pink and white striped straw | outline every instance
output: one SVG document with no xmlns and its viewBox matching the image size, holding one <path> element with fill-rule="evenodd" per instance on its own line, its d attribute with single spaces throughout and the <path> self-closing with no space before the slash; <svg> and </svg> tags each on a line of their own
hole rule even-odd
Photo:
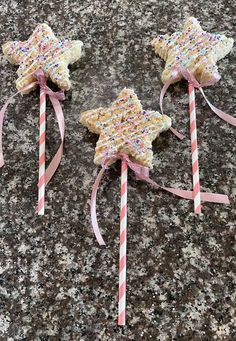
<svg viewBox="0 0 236 341">
<path fill-rule="evenodd" d="M 127 187 L 128 167 L 126 161 L 122 160 L 121 167 L 121 196 L 120 219 L 120 245 L 119 268 L 119 291 L 118 314 L 118 325 L 123 326 L 126 322 L 126 265 L 127 243 Z"/>
<path fill-rule="evenodd" d="M 46 94 L 45 90 L 41 87 L 40 88 L 40 118 L 39 123 L 40 127 L 39 138 L 39 171 L 38 192 L 38 215 L 44 215 L 45 207 L 45 185 L 46 187 L 45 178 L 45 155 L 46 133 Z"/>
<path fill-rule="evenodd" d="M 192 159 L 192 170 L 193 184 L 194 206 L 194 211 L 197 215 L 201 213 L 201 205 L 200 184 L 199 172 L 198 153 L 197 133 L 196 118 L 195 92 L 194 86 L 193 84 L 189 82 L 188 88 L 189 94 L 189 102 L 190 124 L 191 141 Z"/>
</svg>

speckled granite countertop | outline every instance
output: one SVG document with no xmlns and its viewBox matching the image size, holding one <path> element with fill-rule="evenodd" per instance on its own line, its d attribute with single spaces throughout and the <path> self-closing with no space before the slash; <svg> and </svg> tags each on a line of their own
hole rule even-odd
<svg viewBox="0 0 236 341">
<path fill-rule="evenodd" d="M 66 141 L 63 161 L 47 191 L 46 217 L 37 217 L 34 212 L 37 194 L 38 91 L 16 98 L 14 104 L 10 106 L 4 121 L 4 147 L 6 166 L 1 170 L 0 191 L 0 217 L 2 258 L 1 263 L 0 340 L 92 340 L 187 340 L 235 340 L 235 273 L 233 269 L 236 208 L 236 183 L 235 130 L 215 116 L 197 92 L 201 185 L 204 190 L 229 193 L 231 206 L 204 204 L 202 216 L 193 215 L 191 202 L 176 199 L 166 193 L 158 192 L 145 183 L 137 182 L 130 171 L 129 186 L 127 313 L 127 327 L 117 327 L 117 301 L 119 236 L 119 163 L 106 172 L 99 191 L 98 215 L 107 243 L 105 248 L 99 248 L 91 231 L 87 201 L 98 168 L 93 164 L 94 149 L 97 138 L 79 124 L 79 114 L 82 110 L 108 104 L 124 86 L 133 87 L 147 109 L 157 109 L 161 86 L 160 77 L 164 62 L 154 54 L 149 42 L 158 32 L 165 33 L 178 29 L 187 16 L 193 15 L 200 19 L 204 29 L 233 36 L 234 1 L 190 1 L 183 4 L 179 1 L 93 1 L 3 1 L 0 5 L 0 44 L 8 40 L 27 38 L 38 22 L 48 22 L 57 35 L 84 40 L 85 53 L 82 60 L 71 68 L 73 87 L 63 105 L 66 121 Z M 189 138 L 180 143 L 169 131 L 154 143 L 155 160 L 152 178 L 162 184 L 191 188 L 191 162 Z M 235 113 L 233 98 L 233 77 L 235 54 L 231 54 L 218 63 L 222 79 L 213 87 L 206 89 L 206 94 L 213 103 L 231 114 Z M 172 117 L 177 128 L 188 135 L 188 100 L 186 83 L 182 82 L 172 86 L 166 97 L 165 109 Z M 16 68 L 8 63 L 1 54 L 0 59 L 1 87 L 0 92 L 1 104 L 13 92 Z M 56 149 L 59 137 L 53 111 L 48 108 L 48 156 L 52 156 Z"/>
</svg>

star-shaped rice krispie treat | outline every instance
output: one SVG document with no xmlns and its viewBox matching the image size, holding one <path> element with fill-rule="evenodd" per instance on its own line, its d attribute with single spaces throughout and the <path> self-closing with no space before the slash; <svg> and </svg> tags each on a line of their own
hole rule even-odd
<svg viewBox="0 0 236 341">
<path fill-rule="evenodd" d="M 10 41 L 2 45 L 3 52 L 10 63 L 20 65 L 17 71 L 18 77 L 16 81 L 16 86 L 19 91 L 34 81 L 35 81 L 34 72 L 39 69 L 43 70 L 47 78 L 51 79 L 62 90 L 69 90 L 71 86 L 71 83 L 69 79 L 69 72 L 68 65 L 77 61 L 81 56 L 81 50 L 83 43 L 79 40 L 70 41 L 65 39 L 61 40 L 56 38 L 51 28 L 47 24 L 43 23 L 38 25 L 27 41 Z"/>
<path fill-rule="evenodd" d="M 105 159 L 113 156 L 120 152 L 128 155 L 136 162 L 147 167 L 152 168 L 153 153 L 152 148 L 152 142 L 158 137 L 161 132 L 169 129 L 171 125 L 171 119 L 167 116 L 155 111 L 144 111 L 141 104 L 133 90 L 125 88 L 121 92 L 117 98 L 110 107 L 106 108 L 101 107 L 97 109 L 86 111 L 81 114 L 80 122 L 87 127 L 90 131 L 99 135 L 99 139 L 96 146 L 94 162 L 99 165 Z"/>
<path fill-rule="evenodd" d="M 152 43 L 156 53 L 166 62 L 165 68 L 162 74 L 162 80 L 164 84 L 168 81 L 176 82 L 183 78 L 180 70 L 178 70 L 179 65 L 181 65 L 194 75 L 197 80 L 200 84 L 212 84 L 220 79 L 220 76 L 217 67 L 216 62 L 223 58 L 229 53 L 233 46 L 233 39 L 220 34 L 212 34 L 207 32 L 202 29 L 198 20 L 193 17 L 191 17 L 186 20 L 182 31 L 173 33 L 172 35 L 167 34 L 161 35 L 153 40 Z"/>
</svg>

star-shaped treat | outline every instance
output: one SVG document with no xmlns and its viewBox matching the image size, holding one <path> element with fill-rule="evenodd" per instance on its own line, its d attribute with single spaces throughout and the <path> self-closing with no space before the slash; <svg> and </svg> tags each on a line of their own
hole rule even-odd
<svg viewBox="0 0 236 341">
<path fill-rule="evenodd" d="M 92 132 L 100 135 L 96 147 L 96 151 L 94 161 L 97 164 L 101 164 L 105 158 L 108 158 L 113 156 L 120 152 L 129 155 L 136 162 L 144 166 L 152 168 L 153 151 L 152 150 L 152 142 L 161 132 L 169 129 L 171 125 L 171 119 L 167 116 L 154 111 L 144 111 L 141 104 L 133 90 L 124 88 L 110 107 L 106 108 L 101 107 L 97 109 L 87 111 L 82 113 L 80 118 L 80 122 L 87 127 Z"/>
<path fill-rule="evenodd" d="M 163 84 L 170 80 L 174 76 L 173 83 L 181 79 L 182 75 L 178 68 L 181 65 L 194 75 L 198 82 L 202 84 L 210 84 L 220 79 L 220 76 L 216 64 L 216 62 L 224 57 L 229 53 L 233 46 L 233 39 L 220 34 L 214 34 L 208 33 L 202 29 L 197 19 L 190 17 L 185 22 L 182 32 L 176 32 L 171 35 L 161 35 L 152 41 L 152 45 L 153 45 L 157 54 L 166 61 L 166 65 L 162 75 Z"/>
<path fill-rule="evenodd" d="M 65 90 L 70 89 L 71 85 L 69 78 L 69 72 L 68 65 L 77 61 L 81 55 L 81 48 L 83 44 L 80 40 L 70 41 L 65 39 L 61 40 L 57 39 L 51 29 L 47 24 L 43 23 L 38 25 L 27 41 L 11 41 L 6 43 L 2 46 L 3 52 L 7 59 L 13 64 L 19 65 L 17 72 L 19 78 L 16 81 L 16 86 L 18 90 L 20 90 L 34 81 L 35 81 L 34 72 L 39 69 L 42 69 L 45 73 L 46 77 L 50 78 L 53 82 L 57 84 L 60 89 Z"/>
</svg>

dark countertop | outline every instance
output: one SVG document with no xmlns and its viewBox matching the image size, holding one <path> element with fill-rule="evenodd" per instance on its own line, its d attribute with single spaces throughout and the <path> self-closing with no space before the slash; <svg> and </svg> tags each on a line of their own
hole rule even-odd
<svg viewBox="0 0 236 341">
<path fill-rule="evenodd" d="M 146 109 L 157 109 L 161 85 L 160 79 L 164 64 L 154 53 L 149 41 L 159 33 L 172 32 L 180 28 L 185 18 L 192 15 L 200 20 L 204 29 L 233 36 L 234 1 L 188 1 L 183 4 L 179 1 L 43 1 L 4 1 L 0 3 L 1 44 L 7 40 L 27 38 L 38 23 L 46 21 L 58 35 L 84 41 L 84 57 L 70 69 L 73 89 L 66 94 L 67 98 L 63 105 L 66 122 L 66 137 L 63 162 L 46 191 L 46 216 L 38 217 L 34 212 L 37 200 L 38 116 L 38 90 L 24 97 L 18 96 L 10 107 L 4 121 L 4 150 L 6 165 L 1 169 L 0 192 L 0 219 L 2 256 L 1 263 L 0 340 L 103 340 L 182 340 L 235 340 L 235 274 L 233 270 L 236 205 L 236 185 L 235 130 L 212 113 L 200 93 L 196 94 L 202 190 L 229 194 L 231 206 L 204 203 L 202 216 L 194 216 L 192 202 L 181 200 L 135 180 L 131 171 L 129 181 L 127 309 L 127 327 L 117 327 L 118 254 L 119 250 L 119 162 L 105 173 L 98 195 L 98 216 L 107 244 L 104 248 L 99 247 L 91 231 L 88 201 L 98 167 L 93 164 L 94 149 L 97 138 L 79 124 L 79 113 L 84 110 L 109 104 L 123 87 L 133 87 Z M 154 144 L 155 160 L 151 177 L 160 184 L 191 189 L 191 159 L 189 138 L 180 142 L 168 131 Z M 235 54 L 231 54 L 218 63 L 222 78 L 216 85 L 206 89 L 206 95 L 214 104 L 228 113 L 236 115 L 233 97 L 233 77 Z M 164 103 L 165 111 L 173 118 L 174 126 L 189 136 L 189 128 L 187 87 L 185 81 L 170 87 Z M 1 105 L 15 89 L 16 68 L 8 63 L 1 53 L 0 61 L 1 87 L 0 93 Z M 60 140 L 52 109 L 48 104 L 47 156 L 52 157 Z"/>
</svg>

